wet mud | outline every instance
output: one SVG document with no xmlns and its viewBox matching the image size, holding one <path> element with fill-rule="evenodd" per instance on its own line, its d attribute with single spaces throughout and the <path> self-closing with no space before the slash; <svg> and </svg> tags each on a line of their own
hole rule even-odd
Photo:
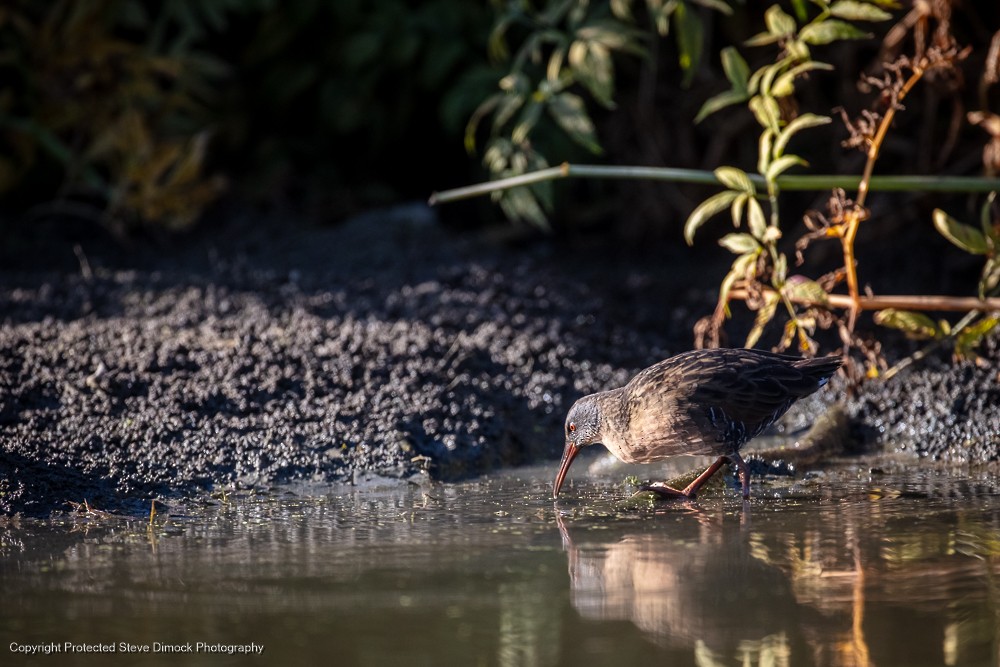
<svg viewBox="0 0 1000 667">
<path fill-rule="evenodd" d="M 92 506 L 135 513 L 151 499 L 206 489 L 261 487 L 289 483 L 361 483 L 373 479 L 460 479 L 498 468 L 559 457 L 564 410 L 580 395 L 622 384 L 638 369 L 691 347 L 693 326 L 715 297 L 716 272 L 678 245 L 641 260 L 598 243 L 541 241 L 513 248 L 469 234 L 447 233 L 422 206 L 360 217 L 332 228 L 305 228 L 255 221 L 208 229 L 167 247 L 110 250 L 83 244 L 74 257 L 14 258 L 0 271 L 0 513 L 45 514 L 86 499 Z M 997 459 L 997 342 L 988 343 L 983 366 L 935 360 L 886 387 L 873 385 L 849 402 L 850 416 L 870 448 L 893 447 L 903 438 L 922 455 L 980 461 Z M 805 408 L 821 410 L 839 391 L 836 387 Z"/>
</svg>

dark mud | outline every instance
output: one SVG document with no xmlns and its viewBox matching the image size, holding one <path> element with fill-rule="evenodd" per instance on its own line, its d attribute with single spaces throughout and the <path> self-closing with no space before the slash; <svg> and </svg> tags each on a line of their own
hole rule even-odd
<svg viewBox="0 0 1000 667">
<path fill-rule="evenodd" d="M 0 512 L 43 514 L 86 499 L 94 507 L 131 511 L 148 506 L 149 498 L 219 487 L 248 487 L 300 482 L 360 482 L 373 476 L 404 479 L 423 472 L 444 481 L 559 455 L 564 411 L 581 394 L 623 384 L 638 368 L 691 347 L 693 323 L 708 310 L 724 267 L 697 265 L 686 248 L 669 247 L 638 261 L 598 244 L 543 241 L 513 248 L 443 231 L 426 209 L 416 206 L 360 218 L 329 229 L 299 228 L 257 221 L 202 232 L 162 252 L 81 247 L 86 264 L 22 256 L 0 274 Z M 973 460 L 997 459 L 997 344 L 987 348 L 990 369 L 933 362 L 884 389 L 873 386 L 851 404 L 852 414 L 874 447 L 903 437 L 922 453 Z"/>
</svg>

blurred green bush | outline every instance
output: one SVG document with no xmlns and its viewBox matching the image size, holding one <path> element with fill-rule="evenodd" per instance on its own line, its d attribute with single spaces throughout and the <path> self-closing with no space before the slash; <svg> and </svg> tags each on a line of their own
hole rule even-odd
<svg viewBox="0 0 1000 667">
<path fill-rule="evenodd" d="M 8 216 L 27 222 L 43 215 L 92 217 L 121 234 L 141 225 L 173 229 L 189 226 L 226 185 L 255 197 L 297 200 L 319 192 L 318 201 L 336 212 L 400 196 L 424 196 L 449 173 L 438 165 L 450 163 L 455 183 L 471 178 L 461 139 L 465 121 L 498 77 L 485 62 L 485 45 L 493 13 L 487 5 L 456 0 L 407 1 L 403 0 L 294 0 L 165 0 L 157 4 L 133 0 L 12 0 L 0 8 L 0 204 Z"/>
</svg>

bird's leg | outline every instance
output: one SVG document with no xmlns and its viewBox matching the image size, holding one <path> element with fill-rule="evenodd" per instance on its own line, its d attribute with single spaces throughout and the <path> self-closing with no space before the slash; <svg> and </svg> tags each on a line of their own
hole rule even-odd
<svg viewBox="0 0 1000 667">
<path fill-rule="evenodd" d="M 738 468 L 742 487 L 743 498 L 747 500 L 750 496 L 750 473 L 748 465 L 738 452 L 733 452 L 728 458 L 736 464 Z"/>
<path fill-rule="evenodd" d="M 674 489 L 663 483 L 656 483 L 641 487 L 641 490 L 653 492 L 663 498 L 685 498 L 692 499 L 696 498 L 697 492 L 718 470 L 728 459 L 728 456 L 721 456 L 710 466 L 686 487 L 682 490 Z"/>
</svg>

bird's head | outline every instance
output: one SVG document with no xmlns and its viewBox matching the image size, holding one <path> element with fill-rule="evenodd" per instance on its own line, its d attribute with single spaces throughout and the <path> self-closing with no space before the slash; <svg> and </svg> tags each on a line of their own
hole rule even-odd
<svg viewBox="0 0 1000 667">
<path fill-rule="evenodd" d="M 601 417 L 600 408 L 595 395 L 591 395 L 580 399 L 572 406 L 567 416 L 565 426 L 565 446 L 559 470 L 554 484 L 553 497 L 557 497 L 568 470 L 573 460 L 584 446 L 600 443 L 601 437 Z"/>
</svg>

